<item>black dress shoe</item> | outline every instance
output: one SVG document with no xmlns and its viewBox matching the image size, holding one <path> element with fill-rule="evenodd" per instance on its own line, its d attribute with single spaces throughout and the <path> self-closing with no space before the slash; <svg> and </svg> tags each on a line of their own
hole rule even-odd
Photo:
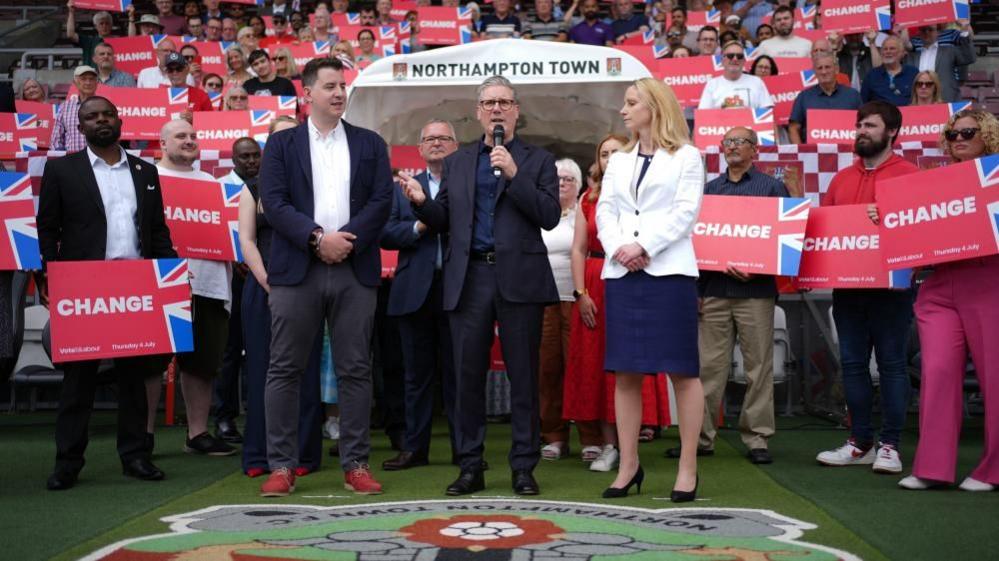
<svg viewBox="0 0 999 561">
<path fill-rule="evenodd" d="M 751 463 L 756 464 L 771 464 L 773 461 L 772 457 L 767 448 L 755 448 L 748 451 L 748 457 Z"/>
<path fill-rule="evenodd" d="M 519 495 L 539 495 L 539 488 L 538 484 L 534 478 L 531 471 L 527 470 L 515 470 L 512 475 L 512 487 L 515 493 Z"/>
<path fill-rule="evenodd" d="M 681 455 L 681 447 L 672 447 L 674 448 L 669 448 L 665 451 L 664 456 L 668 458 L 678 459 Z M 698 447 L 696 454 L 697 457 L 713 456 L 715 452 L 711 449 L 702 448 Z"/>
<path fill-rule="evenodd" d="M 681 491 L 673 489 L 671 493 L 671 501 L 675 503 L 684 502 L 691 502 L 696 499 L 697 489 L 699 485 L 699 475 L 695 480 L 695 488 L 691 491 Z"/>
<path fill-rule="evenodd" d="M 458 478 L 450 485 L 446 488 L 446 495 L 453 496 L 465 495 L 475 492 L 484 490 L 485 486 L 483 473 L 480 471 L 462 471 Z"/>
<path fill-rule="evenodd" d="M 127 461 L 123 463 L 123 474 L 126 476 L 148 481 L 157 481 L 165 478 L 164 472 L 157 467 L 150 461 L 140 458 Z"/>
<path fill-rule="evenodd" d="M 632 486 L 636 486 L 636 494 L 640 494 L 641 485 L 644 479 L 644 471 L 640 465 L 632 478 L 623 488 L 609 487 L 603 492 L 602 497 L 605 498 L 622 498 L 627 496 L 629 491 Z"/>
<path fill-rule="evenodd" d="M 48 490 L 52 491 L 67 490 L 72 488 L 77 483 L 77 476 L 75 473 L 64 471 L 55 471 L 49 477 L 46 485 Z"/>
<path fill-rule="evenodd" d="M 421 466 L 425 466 L 429 464 L 427 453 L 420 453 L 404 451 L 399 453 L 396 457 L 390 459 L 383 462 L 382 467 L 384 471 L 398 471 Z"/>
<path fill-rule="evenodd" d="M 219 419 L 216 424 L 216 436 L 220 439 L 227 443 L 233 443 L 238 444 L 243 442 L 243 436 L 239 431 L 234 421 L 227 419 Z"/>
</svg>

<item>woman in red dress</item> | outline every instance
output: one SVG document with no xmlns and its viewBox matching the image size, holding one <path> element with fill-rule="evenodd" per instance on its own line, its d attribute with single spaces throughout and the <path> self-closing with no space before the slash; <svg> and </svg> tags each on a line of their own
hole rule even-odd
<svg viewBox="0 0 999 561">
<path fill-rule="evenodd" d="M 603 249 L 597 237 L 595 217 L 596 204 L 600 194 L 600 182 L 610 156 L 628 142 L 627 138 L 617 135 L 608 135 L 596 147 L 596 170 L 591 188 L 582 196 L 576 217 L 574 239 L 571 253 L 572 269 L 576 300 L 571 319 L 568 363 L 564 379 L 563 417 L 575 422 L 582 438 L 597 432 L 595 424 L 602 436 L 602 445 L 598 447 L 584 440 L 582 459 L 591 463 L 589 468 L 594 471 L 610 471 L 616 468 L 618 460 L 614 405 L 614 376 L 605 375 L 604 367 L 605 330 L 603 314 L 604 302 L 604 284 L 600 277 L 604 261 Z M 642 392 L 643 402 L 642 425 L 646 427 L 661 427 L 669 424 L 669 403 L 665 375 L 645 377 Z"/>
</svg>

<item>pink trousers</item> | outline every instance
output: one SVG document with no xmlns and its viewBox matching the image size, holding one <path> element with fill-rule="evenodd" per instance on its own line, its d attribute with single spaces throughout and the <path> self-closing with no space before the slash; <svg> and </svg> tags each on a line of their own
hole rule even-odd
<svg viewBox="0 0 999 561">
<path fill-rule="evenodd" d="M 963 386 L 967 353 L 969 349 L 984 399 L 985 414 L 984 445 L 981 460 L 970 476 L 979 481 L 999 485 L 999 256 L 966 260 L 940 265 L 920 288 L 915 309 L 922 354 L 919 423 L 920 430 L 913 471 L 915 477 L 946 482 L 955 482 L 956 459 L 963 411 Z"/>
</svg>

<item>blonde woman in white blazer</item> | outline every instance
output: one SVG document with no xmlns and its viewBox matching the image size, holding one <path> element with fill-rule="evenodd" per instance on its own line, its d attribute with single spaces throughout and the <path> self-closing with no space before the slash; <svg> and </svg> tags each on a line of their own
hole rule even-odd
<svg viewBox="0 0 999 561">
<path fill-rule="evenodd" d="M 632 141 L 610 158 L 596 212 L 597 232 L 607 256 L 602 273 L 605 282 L 607 335 L 605 369 L 616 374 L 615 403 L 620 456 L 617 478 L 603 494 L 605 498 L 625 497 L 633 484 L 639 492 L 645 474 L 640 465 L 637 448 L 642 409 L 641 394 L 643 376 L 666 371 L 676 391 L 682 451 L 676 480 L 671 497 L 675 503 L 694 500 L 697 487 L 696 447 L 703 414 L 703 390 L 700 382 L 697 337 L 697 265 L 690 236 L 700 207 L 705 175 L 699 151 L 690 144 L 689 133 L 681 108 L 670 88 L 656 79 L 640 79 L 627 90 L 621 114 Z"/>
</svg>

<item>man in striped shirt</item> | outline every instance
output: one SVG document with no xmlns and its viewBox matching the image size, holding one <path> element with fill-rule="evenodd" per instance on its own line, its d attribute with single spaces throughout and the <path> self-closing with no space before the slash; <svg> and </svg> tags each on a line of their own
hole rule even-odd
<svg viewBox="0 0 999 561">
<path fill-rule="evenodd" d="M 85 137 L 79 130 L 78 110 L 81 103 L 95 94 L 98 83 L 98 73 L 92 66 L 78 66 L 74 72 L 74 83 L 79 92 L 78 97 L 67 98 L 54 121 L 50 146 L 51 150 L 64 150 L 71 153 L 84 149 L 87 145 Z"/>
</svg>

